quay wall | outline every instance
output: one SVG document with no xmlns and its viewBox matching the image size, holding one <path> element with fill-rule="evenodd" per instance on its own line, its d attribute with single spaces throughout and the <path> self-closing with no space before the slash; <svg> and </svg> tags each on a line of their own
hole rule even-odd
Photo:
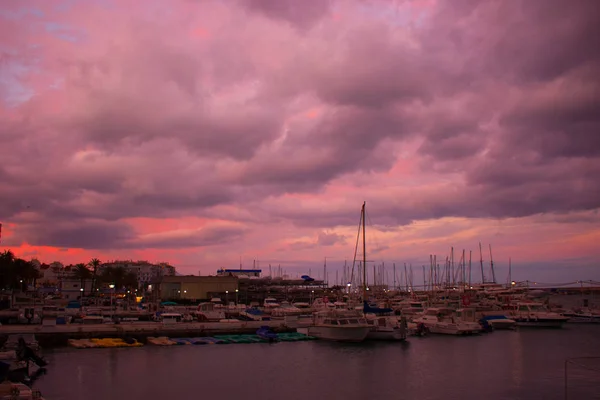
<svg viewBox="0 0 600 400">
<path fill-rule="evenodd" d="M 85 325 L 75 324 L 49 326 L 37 325 L 16 325 L 0 326 L 0 336 L 25 334 L 29 335 L 34 334 L 41 347 L 58 347 L 68 345 L 68 339 L 105 338 L 119 338 L 130 337 L 144 343 L 148 337 L 157 337 L 161 336 L 174 337 L 195 337 L 210 336 L 222 334 L 252 334 L 262 326 L 269 326 L 276 332 L 291 332 L 296 330 L 286 325 L 283 321 L 248 321 L 246 322 L 211 322 L 201 323 L 197 322 L 187 323 L 174 323 L 166 324 L 153 322 L 149 323 L 132 323 Z"/>
</svg>

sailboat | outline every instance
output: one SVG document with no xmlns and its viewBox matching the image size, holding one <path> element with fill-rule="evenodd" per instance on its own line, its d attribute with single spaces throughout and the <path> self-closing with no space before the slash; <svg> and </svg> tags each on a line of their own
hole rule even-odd
<svg viewBox="0 0 600 400">
<path fill-rule="evenodd" d="M 313 322 L 306 328 L 298 328 L 298 332 L 321 339 L 344 342 L 360 342 L 364 341 L 372 330 L 372 325 L 368 324 L 362 313 L 357 310 L 337 309 L 333 309 L 325 311 L 313 313 Z M 362 212 L 362 223 L 364 227 L 364 218 L 365 206 L 363 203 Z"/>
<path fill-rule="evenodd" d="M 367 335 L 367 340 L 397 340 L 402 341 L 406 340 L 408 330 L 406 318 L 399 320 L 391 308 L 387 308 L 371 307 L 368 303 L 367 295 L 366 270 L 366 226 L 365 222 L 366 214 L 366 202 L 364 202 L 361 211 L 361 230 L 362 234 L 363 260 L 362 264 L 363 268 L 362 290 L 363 306 L 363 312 L 370 329 Z"/>
</svg>

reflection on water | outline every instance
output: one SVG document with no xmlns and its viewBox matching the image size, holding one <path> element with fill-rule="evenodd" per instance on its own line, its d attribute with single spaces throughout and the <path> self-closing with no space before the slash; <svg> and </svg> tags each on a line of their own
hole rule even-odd
<svg viewBox="0 0 600 400">
<path fill-rule="evenodd" d="M 512 362 L 510 367 L 511 373 L 513 380 L 513 386 L 518 387 L 522 386 L 522 378 L 524 370 L 523 367 L 524 358 L 523 349 L 523 341 L 524 335 L 509 335 L 508 350 L 511 357 Z"/>
<path fill-rule="evenodd" d="M 153 347 L 114 349 L 61 349 L 48 354 L 51 363 L 47 373 L 35 385 L 50 400 L 86 399 L 91 400 L 122 399 L 195 399 L 207 397 L 211 399 L 327 399 L 445 399 L 562 399 L 564 391 L 564 362 L 566 358 L 584 355 L 600 355 L 600 326 L 580 326 L 559 330 L 523 330 L 518 332 L 502 331 L 475 337 L 456 337 L 434 336 L 426 338 L 412 338 L 409 343 L 368 343 L 351 345 L 316 341 L 291 343 Z M 594 398 L 599 383 L 597 375 L 573 371 L 573 390 L 579 400 Z"/>
</svg>

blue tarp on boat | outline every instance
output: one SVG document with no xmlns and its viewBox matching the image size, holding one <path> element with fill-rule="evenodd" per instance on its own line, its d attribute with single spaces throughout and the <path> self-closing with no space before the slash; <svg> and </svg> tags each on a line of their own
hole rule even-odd
<svg viewBox="0 0 600 400">
<path fill-rule="evenodd" d="M 370 306 L 367 301 L 364 301 L 364 304 L 363 309 L 364 313 L 380 314 L 389 313 L 393 312 L 393 309 L 389 308 L 385 308 L 373 307 Z"/>
<path fill-rule="evenodd" d="M 491 320 L 508 319 L 505 315 L 504 315 L 488 315 L 490 316 L 485 316 L 480 319 L 488 321 Z"/>
</svg>

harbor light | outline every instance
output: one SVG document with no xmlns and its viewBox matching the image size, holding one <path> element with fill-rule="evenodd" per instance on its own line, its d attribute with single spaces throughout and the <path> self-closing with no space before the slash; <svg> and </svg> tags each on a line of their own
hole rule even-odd
<svg viewBox="0 0 600 400">
<path fill-rule="evenodd" d="M 517 282 L 513 281 L 511 283 L 512 286 L 516 285 L 516 283 Z"/>
</svg>

